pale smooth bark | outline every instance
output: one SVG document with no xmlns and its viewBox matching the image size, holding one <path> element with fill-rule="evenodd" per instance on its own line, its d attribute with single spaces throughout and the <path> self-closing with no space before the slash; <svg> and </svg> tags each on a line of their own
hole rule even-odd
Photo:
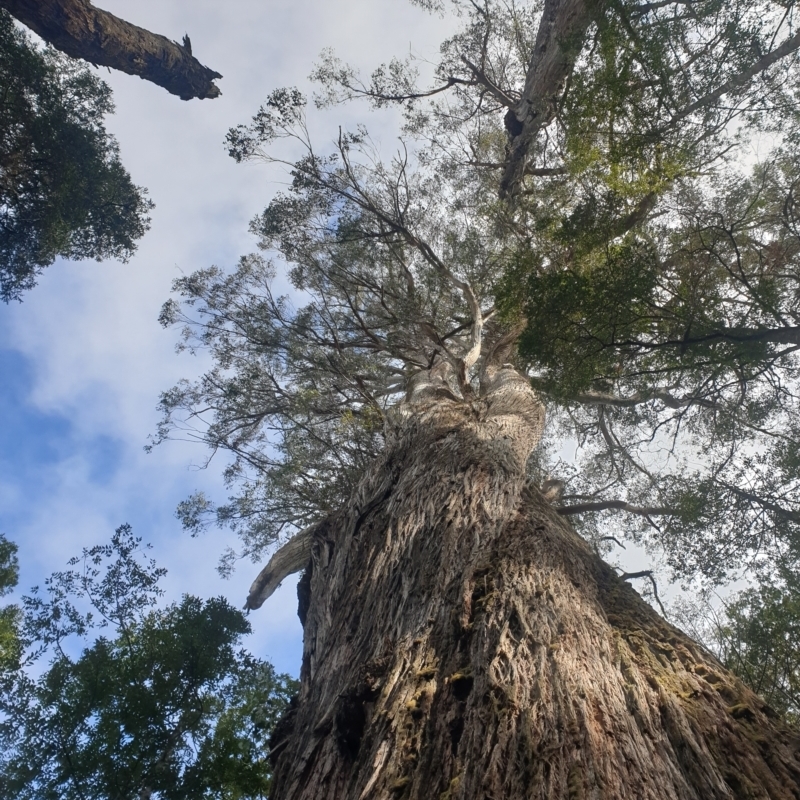
<svg viewBox="0 0 800 800">
<path fill-rule="evenodd" d="M 514 196 L 525 173 L 526 161 L 530 147 L 537 134 L 554 119 L 567 80 L 581 51 L 591 21 L 590 0 L 545 0 L 544 7 L 522 95 L 516 106 L 508 111 L 505 119 L 509 140 L 501 185 L 501 197 Z"/>
</svg>

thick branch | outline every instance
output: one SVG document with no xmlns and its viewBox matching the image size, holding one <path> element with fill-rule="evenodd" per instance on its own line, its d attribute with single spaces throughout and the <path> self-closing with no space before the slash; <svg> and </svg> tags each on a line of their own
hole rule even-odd
<svg viewBox="0 0 800 800">
<path fill-rule="evenodd" d="M 734 76 L 716 89 L 695 101 L 678 113 L 671 121 L 671 126 L 680 122 L 701 108 L 713 104 L 724 95 L 735 91 L 745 86 L 758 74 L 764 71 L 778 61 L 800 48 L 800 31 L 793 36 L 786 40 L 778 47 L 741 72 Z"/>
<path fill-rule="evenodd" d="M 657 2 L 648 2 L 630 9 L 630 14 L 640 16 L 662 8 L 674 5 L 690 5 L 693 0 L 657 0 Z"/>
<path fill-rule="evenodd" d="M 606 501 L 601 501 L 578 504 L 556 508 L 557 513 L 566 516 L 595 511 L 610 510 L 622 510 L 642 516 L 648 517 L 653 516 L 673 515 L 675 511 L 664 507 L 644 507 L 634 506 L 624 501 L 618 500 L 608 500 Z"/>
<path fill-rule="evenodd" d="M 262 570 L 251 585 L 245 606 L 247 610 L 259 608 L 276 590 L 285 578 L 302 570 L 307 566 L 311 557 L 311 548 L 313 540 L 313 534 L 317 526 L 316 523 L 302 530 L 275 552 L 268 563 Z"/>
<path fill-rule="evenodd" d="M 788 326 L 776 328 L 751 328 L 743 327 L 722 327 L 708 332 L 693 336 L 689 332 L 682 338 L 651 342 L 634 339 L 626 340 L 616 343 L 616 347 L 627 347 L 632 346 L 648 350 L 654 350 L 665 347 L 680 347 L 683 351 L 690 346 L 721 341 L 737 343 L 748 343 L 765 342 L 779 344 L 800 344 L 800 326 Z"/>
<path fill-rule="evenodd" d="M 149 80 L 185 100 L 212 98 L 220 96 L 220 90 L 213 82 L 220 74 L 204 66 L 192 56 L 190 43 L 187 36 L 182 45 L 125 21 L 105 11 L 96 8 L 87 0 L 0 0 L 0 6 L 54 47 L 75 58 L 82 59 L 94 64 L 110 67 Z"/>
<path fill-rule="evenodd" d="M 602 392 L 585 392 L 569 397 L 570 401 L 576 402 L 585 405 L 599 405 L 619 407 L 632 407 L 656 400 L 661 401 L 666 407 L 677 409 L 695 405 L 713 409 L 717 405 L 708 400 L 694 396 L 676 397 L 666 390 L 658 389 L 651 392 L 640 392 L 624 397 Z M 532 380 L 533 385 L 536 386 L 536 381 Z"/>
<path fill-rule="evenodd" d="M 757 495 L 727 484 L 727 487 L 732 493 L 741 498 L 757 505 L 764 509 L 772 512 L 781 518 L 791 522 L 800 522 L 800 513 L 786 508 Z"/>
<path fill-rule="evenodd" d="M 522 96 L 515 108 L 509 110 L 506 119 L 509 140 L 505 168 L 500 190 L 501 197 L 513 196 L 517 191 L 525 170 L 525 162 L 531 145 L 537 133 L 553 120 L 566 81 L 582 48 L 585 36 L 590 23 L 589 0 L 546 0 Z"/>
</svg>

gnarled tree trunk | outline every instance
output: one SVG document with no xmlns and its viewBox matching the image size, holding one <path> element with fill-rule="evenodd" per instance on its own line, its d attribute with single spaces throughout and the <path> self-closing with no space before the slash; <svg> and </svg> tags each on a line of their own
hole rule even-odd
<svg viewBox="0 0 800 800">
<path fill-rule="evenodd" d="M 480 400 L 456 401 L 444 387 L 426 383 L 399 412 L 384 456 L 363 481 L 345 511 L 313 529 L 312 558 L 300 586 L 305 638 L 300 695 L 273 735 L 274 800 L 366 800 L 373 798 L 428 800 L 637 799 L 800 798 L 800 740 L 779 724 L 760 700 L 691 640 L 667 624 L 585 544 L 534 488 L 526 487 L 525 463 L 540 434 L 544 412 L 526 381 L 507 368 L 489 377 Z"/>
</svg>

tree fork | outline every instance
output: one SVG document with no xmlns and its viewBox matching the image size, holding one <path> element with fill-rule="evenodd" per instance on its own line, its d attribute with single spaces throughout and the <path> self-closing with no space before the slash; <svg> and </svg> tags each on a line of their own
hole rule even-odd
<svg viewBox="0 0 800 800">
<path fill-rule="evenodd" d="M 482 398 L 467 403 L 425 397 L 396 411 L 384 456 L 365 477 L 345 509 L 318 526 L 312 538 L 312 557 L 299 590 L 305 642 L 300 695 L 273 735 L 274 800 L 389 800 L 577 799 L 702 800 L 743 797 L 782 800 L 800 797 L 800 738 L 777 721 L 773 712 L 701 647 L 669 625 L 605 564 L 525 478 L 525 462 L 541 432 L 543 410 L 525 381 L 502 369 L 492 375 Z"/>
<path fill-rule="evenodd" d="M 155 83 L 184 100 L 213 98 L 222 94 L 213 81 L 223 76 L 203 65 L 192 55 L 187 37 L 183 46 L 165 37 L 141 28 L 93 6 L 88 0 L 0 0 L 0 6 L 54 47 L 72 57 L 85 60 L 96 65 L 111 67 Z"/>
</svg>

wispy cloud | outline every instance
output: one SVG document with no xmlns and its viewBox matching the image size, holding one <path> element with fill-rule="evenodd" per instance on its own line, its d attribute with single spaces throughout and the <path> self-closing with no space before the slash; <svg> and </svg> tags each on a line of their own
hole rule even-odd
<svg viewBox="0 0 800 800">
<path fill-rule="evenodd" d="M 248 220 L 262 208 L 276 188 L 265 171 L 255 166 L 236 166 L 222 145 L 228 127 L 248 120 L 271 89 L 284 85 L 308 86 L 306 78 L 322 48 L 330 47 L 366 72 L 392 56 L 406 54 L 411 45 L 418 54 L 434 57 L 445 24 L 398 0 L 270 2 L 250 0 L 141 3 L 134 0 L 102 0 L 101 6 L 135 23 L 178 40 L 188 32 L 197 58 L 223 74 L 221 99 L 183 103 L 157 87 L 126 75 L 101 73 L 114 89 L 117 112 L 108 125 L 120 141 L 123 161 L 137 183 L 147 187 L 156 204 L 152 226 L 131 263 L 59 263 L 47 270 L 23 303 L 0 308 L 0 413 L 0 529 L 20 544 L 23 590 L 41 581 L 83 548 L 107 540 L 114 528 L 126 521 L 153 546 L 156 559 L 169 569 L 167 585 L 171 599 L 189 591 L 206 596 L 223 594 L 240 606 L 256 568 L 243 564 L 230 582 L 222 582 L 215 573 L 216 559 L 231 538 L 226 532 L 213 532 L 200 541 L 188 539 L 173 516 L 178 501 L 201 488 L 217 499 L 226 498 L 216 463 L 204 472 L 195 468 L 207 456 L 197 444 L 169 443 L 147 456 L 142 449 L 158 420 L 156 409 L 159 392 L 202 371 L 203 358 L 174 355 L 175 333 L 161 330 L 156 318 L 176 276 L 211 264 L 230 265 L 255 246 L 247 231 Z M 271 658 L 280 669 L 298 672 L 301 643 L 294 583 L 285 585 L 270 601 L 270 609 L 253 614 L 253 651 Z M 314 119 L 314 128 L 322 139 L 334 139 L 339 124 L 352 124 L 367 112 L 364 107 L 336 109 Z M 378 138 L 391 144 L 398 133 L 394 114 L 375 115 L 370 123 Z"/>
</svg>

